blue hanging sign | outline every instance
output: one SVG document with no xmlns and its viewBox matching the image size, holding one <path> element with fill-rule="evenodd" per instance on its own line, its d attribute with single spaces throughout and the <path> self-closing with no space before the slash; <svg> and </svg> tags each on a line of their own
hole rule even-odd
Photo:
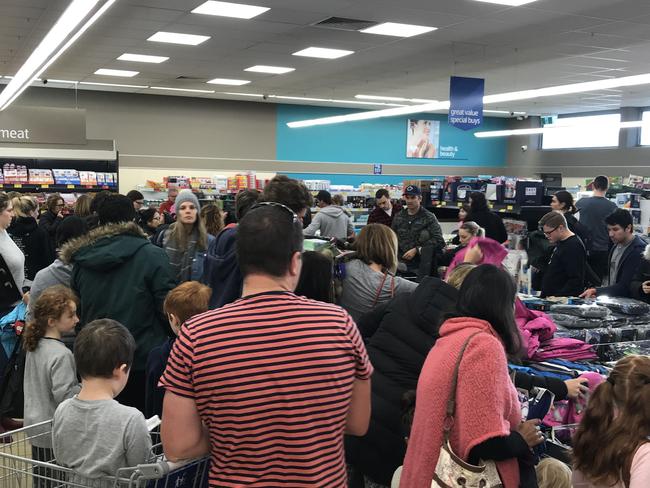
<svg viewBox="0 0 650 488">
<path fill-rule="evenodd" d="M 483 79 L 460 77 L 451 77 L 450 88 L 450 106 L 448 119 L 449 125 L 456 127 L 463 130 L 469 130 L 477 128 L 482 124 L 483 116 L 483 101 L 485 80 Z"/>
<path fill-rule="evenodd" d="M 374 175 L 381 175 L 382 173 L 382 164 L 374 164 L 374 169 L 373 167 Z"/>
</svg>

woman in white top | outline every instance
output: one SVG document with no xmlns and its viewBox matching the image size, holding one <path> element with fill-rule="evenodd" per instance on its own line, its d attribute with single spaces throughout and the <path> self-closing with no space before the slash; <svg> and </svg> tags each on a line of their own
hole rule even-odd
<svg viewBox="0 0 650 488">
<path fill-rule="evenodd" d="M 25 280 L 25 256 L 12 239 L 7 232 L 7 229 L 11 224 L 14 214 L 13 206 L 8 194 L 4 192 L 0 192 L 0 254 L 4 260 L 15 284 L 18 289 L 21 293 Z"/>
<path fill-rule="evenodd" d="M 597 387 L 590 399 L 574 439 L 574 463 L 573 488 L 650 488 L 650 405 L 650 356 L 628 356 L 617 362 L 608 379 Z"/>
<path fill-rule="evenodd" d="M 362 228 L 355 242 L 356 257 L 345 264 L 345 275 L 342 282 L 342 294 L 340 300 L 340 305 L 347 310 L 355 321 L 362 315 L 378 305 L 388 301 L 398 294 L 411 292 L 417 287 L 417 283 L 395 276 L 398 260 L 398 242 L 396 234 L 390 227 L 380 224 L 369 224 Z"/>
</svg>

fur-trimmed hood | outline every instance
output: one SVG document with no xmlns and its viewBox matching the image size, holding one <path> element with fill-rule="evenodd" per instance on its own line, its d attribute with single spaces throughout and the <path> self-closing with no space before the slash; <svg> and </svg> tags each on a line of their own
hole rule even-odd
<svg viewBox="0 0 650 488">
<path fill-rule="evenodd" d="M 104 225 L 92 230 L 84 235 L 69 241 L 60 249 L 59 257 L 66 264 L 77 264 L 87 267 L 108 269 L 120 264 L 129 259 L 142 246 L 150 244 L 144 231 L 135 222 L 117 223 Z"/>
<path fill-rule="evenodd" d="M 644 259 L 650 261 L 650 244 L 648 244 L 645 249 L 645 251 L 643 255 Z"/>
</svg>

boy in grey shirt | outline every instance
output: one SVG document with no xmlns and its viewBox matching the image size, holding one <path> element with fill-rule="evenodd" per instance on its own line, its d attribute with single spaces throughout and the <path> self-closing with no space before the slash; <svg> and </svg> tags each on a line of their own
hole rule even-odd
<svg viewBox="0 0 650 488">
<path fill-rule="evenodd" d="M 54 414 L 52 432 L 54 453 L 58 464 L 73 469 L 79 476 L 92 479 L 116 475 L 119 469 L 148 462 L 150 458 L 151 440 L 143 414 L 134 408 L 121 405 L 114 399 L 126 385 L 135 350 L 135 341 L 127 329 L 118 322 L 108 319 L 100 319 L 92 322 L 82 329 L 75 341 L 74 354 L 77 370 L 82 379 L 82 387 L 79 394 L 61 404 Z"/>
</svg>

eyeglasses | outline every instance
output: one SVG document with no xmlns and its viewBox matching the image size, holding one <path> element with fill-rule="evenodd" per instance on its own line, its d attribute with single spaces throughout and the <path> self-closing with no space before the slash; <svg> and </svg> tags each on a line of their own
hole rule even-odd
<svg viewBox="0 0 650 488">
<path fill-rule="evenodd" d="M 144 205 L 144 200 L 137 200 L 133 202 L 137 204 L 140 205 Z"/>
<path fill-rule="evenodd" d="M 551 234 L 559 228 L 559 226 L 557 226 L 550 231 L 548 231 L 548 232 L 543 229 L 543 227 L 540 227 L 540 230 L 544 233 L 546 237 L 550 237 Z"/>
<path fill-rule="evenodd" d="M 300 217 L 291 209 L 285 205 L 277 202 L 259 202 L 254 205 L 251 209 L 252 210 L 265 206 L 278 207 L 283 209 L 290 213 L 292 217 L 294 223 L 300 223 L 301 221 Z"/>
</svg>

